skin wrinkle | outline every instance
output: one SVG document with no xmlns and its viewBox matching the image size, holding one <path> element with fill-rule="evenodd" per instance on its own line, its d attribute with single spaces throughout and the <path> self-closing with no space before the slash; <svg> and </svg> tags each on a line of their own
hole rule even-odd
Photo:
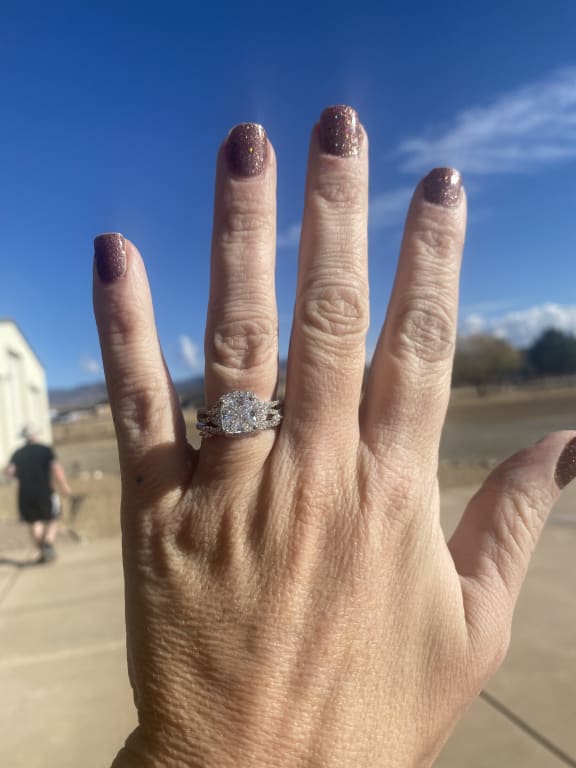
<svg viewBox="0 0 576 768">
<path fill-rule="evenodd" d="M 116 338 L 118 346 L 120 347 L 130 342 L 138 332 L 138 318 L 142 309 L 148 309 L 148 306 L 141 307 L 141 300 L 136 300 L 131 297 L 122 306 L 119 297 L 117 301 L 111 301 L 109 306 L 108 325 L 108 334 L 111 339 Z"/>
<path fill-rule="evenodd" d="M 230 286 L 244 285 L 248 291 L 257 291 L 260 296 L 267 298 L 267 304 L 272 303 L 273 299 L 264 289 L 265 281 L 274 281 L 274 271 L 267 263 L 267 255 L 264 249 L 254 249 L 247 245 L 240 250 L 224 249 L 221 254 L 220 259 L 221 266 L 226 269 L 228 276 L 228 283 L 225 287 L 215 280 L 212 286 L 212 292 L 211 303 L 217 303 L 224 304 L 223 298 L 230 290 Z M 242 290 L 242 296 L 246 295 Z"/>
<path fill-rule="evenodd" d="M 267 215 L 249 210 L 226 211 L 221 233 L 214 242 L 215 246 L 227 248 L 245 244 L 253 253 L 258 253 L 261 249 L 266 252 L 270 237 L 275 231 L 275 217 L 271 213 Z M 258 237 L 253 236 L 258 232 Z"/>
<path fill-rule="evenodd" d="M 276 217 L 274 207 L 268 202 L 267 189 L 260 183 L 256 184 L 226 180 L 220 203 L 215 211 L 213 245 L 226 244 L 230 242 L 248 242 L 255 245 L 262 243 L 265 248 L 271 237 L 275 235 Z M 274 184 L 273 178 L 270 183 Z"/>
<path fill-rule="evenodd" d="M 244 306 L 251 303 L 252 297 L 260 302 L 270 310 L 275 306 L 271 297 L 266 295 L 264 285 L 274 285 L 274 272 L 270 270 L 262 270 L 257 253 L 247 251 L 245 255 L 236 251 L 221 257 L 221 266 L 227 273 L 227 282 L 220 283 L 215 281 L 211 282 L 211 292 L 208 315 L 208 321 L 225 306 L 224 313 L 233 314 L 230 310 L 230 306 L 238 300 L 240 312 Z M 238 286 L 244 286 L 241 293 L 237 290 Z"/>
<path fill-rule="evenodd" d="M 362 343 L 368 330 L 369 320 L 362 290 L 352 285 L 332 285 L 328 287 L 309 289 L 299 308 L 302 321 L 308 332 L 318 334 L 318 343 L 324 337 L 336 337 L 341 342 L 347 338 L 353 343 Z"/>
<path fill-rule="evenodd" d="M 534 525 L 534 518 L 538 516 L 537 511 L 541 506 L 543 499 L 538 499 L 538 492 L 534 493 L 535 499 L 530 499 L 525 491 L 521 494 L 515 494 L 508 490 L 501 497 L 505 503 L 503 507 L 504 513 L 500 515 L 499 522 L 503 527 L 504 533 L 501 537 L 500 548 L 506 543 L 513 543 L 517 549 L 517 553 L 521 554 L 527 551 L 532 552 L 536 545 L 538 537 Z M 530 544 L 527 549 L 525 542 L 519 541 L 523 533 Z"/>
<path fill-rule="evenodd" d="M 366 195 L 356 174 L 343 173 L 335 178 L 331 176 L 326 178 L 320 177 L 309 193 L 308 204 L 309 216 L 321 216 L 343 227 L 342 213 L 346 213 L 345 225 L 352 230 L 356 223 L 361 231 L 366 228 L 365 208 L 366 202 Z"/>
<path fill-rule="evenodd" d="M 421 300 L 404 300 L 398 310 L 394 313 L 388 331 L 394 338 L 394 353 L 401 365 L 408 363 L 424 364 L 428 367 L 433 366 L 445 367 L 452 359 L 456 341 L 453 326 L 453 319 L 445 314 L 444 308 L 440 305 L 435 303 L 426 304 Z"/>
<path fill-rule="evenodd" d="M 254 211 L 257 215 L 262 216 L 262 222 L 265 223 L 268 214 L 261 212 L 264 210 L 272 210 L 271 200 L 268 194 L 270 187 L 275 187 L 275 175 L 268 171 L 260 179 L 252 180 L 239 180 L 228 177 L 224 172 L 223 178 L 219 180 L 219 194 L 215 209 L 215 221 L 216 227 L 212 236 L 218 238 L 226 229 L 225 224 L 227 215 L 229 210 L 233 211 L 237 209 L 241 212 L 246 211 Z"/>
<path fill-rule="evenodd" d="M 364 233 L 354 233 L 342 228 L 333 227 L 333 232 L 330 240 L 322 239 L 323 258 L 321 263 L 310 262 L 307 266 L 306 275 L 299 277 L 303 284 L 312 280 L 316 275 L 325 276 L 331 275 L 344 277 L 347 282 L 352 281 L 362 285 L 367 284 L 366 275 L 366 238 Z M 320 245 L 318 235 L 314 232 L 308 232 L 304 240 L 307 249 L 315 249 Z"/>
<path fill-rule="evenodd" d="M 123 404 L 131 398 L 131 418 L 139 417 L 143 447 L 129 429 L 118 430 L 125 491 L 138 475 L 146 479 L 140 492 L 131 486 L 122 499 L 129 655 L 141 718 L 140 743 L 151 751 L 153 768 L 179 768 L 183 765 L 322 768 L 430 766 L 459 714 L 491 671 L 508 638 L 512 609 L 532 545 L 557 490 L 552 469 L 572 433 L 553 438 L 522 455 L 478 493 L 448 546 L 439 524 L 438 444 L 449 391 L 450 365 L 455 335 L 458 266 L 463 238 L 465 199 L 451 211 L 423 201 L 421 188 L 412 202 L 387 329 L 375 353 L 360 421 L 358 411 L 364 373 L 368 291 L 366 267 L 367 147 L 360 139 L 357 156 L 329 157 L 319 152 L 318 135 L 312 139 L 285 417 L 281 427 L 247 440 L 205 440 L 197 453 L 169 438 L 176 412 L 168 382 L 155 366 L 161 359 L 153 330 L 152 308 L 141 260 L 129 259 L 127 280 L 94 289 L 114 416 L 123 420 Z M 276 382 L 273 225 L 275 167 L 271 145 L 263 168 L 249 179 L 230 179 L 222 150 L 218 174 L 207 356 L 207 396 L 258 380 L 267 389 Z M 335 135 L 333 148 L 347 156 L 351 134 Z M 167 467 L 163 484 L 153 487 Z"/>
<path fill-rule="evenodd" d="M 210 348 L 216 364 L 222 369 L 246 371 L 257 369 L 269 364 L 271 356 L 276 356 L 277 340 L 276 325 L 267 320 L 263 314 L 256 318 L 248 318 L 223 323 L 213 328 L 206 343 Z"/>
<path fill-rule="evenodd" d="M 155 415 L 161 412 L 164 417 L 163 410 L 158 407 L 158 394 L 164 394 L 167 389 L 166 381 L 160 378 L 155 381 L 145 377 L 140 381 L 136 378 L 124 383 L 121 389 L 118 389 L 118 407 L 116 416 L 121 419 L 126 428 L 135 428 L 141 432 L 155 430 Z"/>
</svg>

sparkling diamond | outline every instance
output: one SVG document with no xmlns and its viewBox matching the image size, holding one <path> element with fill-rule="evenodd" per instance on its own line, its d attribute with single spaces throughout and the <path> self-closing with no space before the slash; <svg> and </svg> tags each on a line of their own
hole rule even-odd
<svg viewBox="0 0 576 768">
<path fill-rule="evenodd" d="M 258 428 L 260 411 L 259 403 L 254 393 L 237 391 L 226 394 L 221 399 L 221 408 L 220 412 L 221 428 L 223 432 L 230 435 L 251 433 Z"/>
</svg>

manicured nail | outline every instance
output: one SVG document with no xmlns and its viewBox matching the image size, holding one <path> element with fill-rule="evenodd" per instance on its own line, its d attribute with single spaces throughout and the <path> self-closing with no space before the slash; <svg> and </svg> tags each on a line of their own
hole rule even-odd
<svg viewBox="0 0 576 768">
<path fill-rule="evenodd" d="M 574 438 L 567 443 L 558 460 L 555 471 L 555 480 L 560 490 L 570 483 L 576 476 L 576 438 Z"/>
<path fill-rule="evenodd" d="M 353 108 L 343 105 L 327 107 L 322 113 L 320 119 L 320 146 L 325 153 L 341 157 L 350 157 L 358 154 L 360 146 L 360 125 L 357 112 Z"/>
<path fill-rule="evenodd" d="M 264 170 L 267 153 L 267 138 L 265 130 L 261 125 L 253 123 L 246 123 L 235 126 L 229 133 L 226 146 L 228 164 L 231 173 L 241 177 L 249 177 L 259 175 Z"/>
<path fill-rule="evenodd" d="M 118 233 L 105 233 L 96 237 L 94 241 L 95 256 L 97 271 L 101 281 L 107 283 L 111 283 L 125 274 L 126 268 L 126 262 L 125 241 L 123 236 Z"/>
<path fill-rule="evenodd" d="M 425 199 L 429 202 L 446 207 L 454 207 L 459 203 L 462 183 L 460 173 L 456 170 L 452 168 L 435 168 L 423 179 L 423 191 Z"/>
</svg>

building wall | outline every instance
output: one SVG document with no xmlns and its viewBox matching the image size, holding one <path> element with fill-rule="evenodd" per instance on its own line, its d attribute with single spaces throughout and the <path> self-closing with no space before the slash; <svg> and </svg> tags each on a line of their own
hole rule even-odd
<svg viewBox="0 0 576 768">
<path fill-rule="evenodd" d="M 17 326 L 12 321 L 0 321 L 0 467 L 5 466 L 13 451 L 23 443 L 20 433 L 25 425 L 32 423 L 39 429 L 39 437 L 42 442 L 51 443 L 52 439 L 46 379 L 44 369 Z"/>
</svg>

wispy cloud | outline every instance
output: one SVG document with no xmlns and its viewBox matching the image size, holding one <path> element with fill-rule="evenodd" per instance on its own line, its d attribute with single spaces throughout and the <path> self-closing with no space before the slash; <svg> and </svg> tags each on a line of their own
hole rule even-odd
<svg viewBox="0 0 576 768">
<path fill-rule="evenodd" d="M 502 299 L 486 300 L 460 306 L 460 316 L 484 315 L 493 316 L 497 314 L 502 315 L 513 311 L 518 308 L 525 306 L 527 300 L 520 297 L 511 297 Z"/>
<path fill-rule="evenodd" d="M 576 158 L 576 67 L 571 67 L 556 72 L 548 78 L 503 94 L 490 104 L 466 109 L 456 116 L 447 130 L 437 136 L 417 137 L 406 140 L 398 148 L 403 171 L 420 172 L 436 165 L 452 165 L 470 173 L 480 174 L 525 171 Z"/>
<path fill-rule="evenodd" d="M 565 306 L 553 303 L 547 303 L 526 309 L 506 313 L 499 316 L 491 317 L 478 313 L 470 314 L 464 317 L 459 329 L 463 336 L 477 333 L 487 333 L 504 338 L 519 346 L 529 346 L 545 329 L 552 328 L 576 334 L 576 305 Z"/>
<path fill-rule="evenodd" d="M 301 226 L 299 223 L 295 223 L 284 230 L 279 232 L 277 236 L 277 247 L 279 250 L 286 249 L 294 249 L 298 247 L 300 238 Z"/>
<path fill-rule="evenodd" d="M 202 365 L 202 360 L 199 346 L 188 336 L 183 334 L 179 336 L 179 347 L 181 360 L 188 369 L 193 372 L 201 371 Z"/>
<path fill-rule="evenodd" d="M 100 361 L 94 358 L 86 357 L 81 360 L 81 367 L 83 371 L 92 375 L 99 375 L 102 371 L 102 367 Z"/>
<path fill-rule="evenodd" d="M 370 200 L 369 217 L 369 223 L 372 230 L 386 229 L 401 224 L 404 220 L 413 190 L 411 187 L 403 186 L 384 193 L 379 194 Z"/>
</svg>

